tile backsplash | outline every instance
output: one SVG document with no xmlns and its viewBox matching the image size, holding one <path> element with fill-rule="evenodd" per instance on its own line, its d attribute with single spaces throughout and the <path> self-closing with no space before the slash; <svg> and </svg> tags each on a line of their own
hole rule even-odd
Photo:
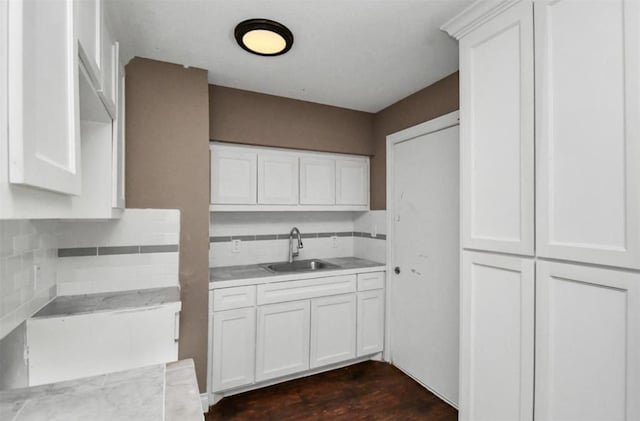
<svg viewBox="0 0 640 421">
<path fill-rule="evenodd" d="M 356 256 L 384 262 L 385 253 L 378 250 L 385 250 L 386 239 L 384 226 L 380 225 L 378 236 L 371 238 L 372 232 L 368 222 L 371 218 L 364 218 L 370 212 L 240 212 L 238 213 L 212 213 L 210 220 L 210 267 L 241 265 L 282 261 L 288 259 L 288 246 L 289 232 L 294 225 L 301 230 L 304 246 L 300 251 L 299 259 Z M 380 220 L 385 221 L 384 216 L 372 219 L 376 224 Z M 233 240 L 239 240 L 238 247 L 234 250 Z M 379 244 L 369 247 L 365 246 L 372 241 Z M 362 224 L 355 224 L 360 218 L 364 217 Z M 380 256 L 384 259 L 371 259 Z"/>
<path fill-rule="evenodd" d="M 58 240 L 61 228 L 58 222 L 50 221 L 8 220 L 0 222 L 0 338 L 5 336 L 41 307 L 55 297 Z"/>
</svg>

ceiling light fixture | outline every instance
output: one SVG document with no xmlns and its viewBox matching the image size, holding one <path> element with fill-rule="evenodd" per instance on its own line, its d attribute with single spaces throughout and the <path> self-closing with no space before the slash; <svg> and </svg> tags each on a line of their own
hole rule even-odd
<svg viewBox="0 0 640 421">
<path fill-rule="evenodd" d="M 267 56 L 274 56 L 281 55 L 290 50 L 294 40 L 293 35 L 289 29 L 280 23 L 266 19 L 249 19 L 238 24 L 235 29 L 235 38 L 239 45 L 245 50 L 256 55 Z"/>
</svg>

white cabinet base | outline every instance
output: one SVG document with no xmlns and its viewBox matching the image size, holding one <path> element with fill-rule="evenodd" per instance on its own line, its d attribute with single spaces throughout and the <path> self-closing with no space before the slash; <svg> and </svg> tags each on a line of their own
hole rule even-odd
<svg viewBox="0 0 640 421">
<path fill-rule="evenodd" d="M 356 352 L 356 296 L 352 294 L 341 295 L 311 300 L 311 332 L 310 367 L 314 368 L 355 358 Z"/>
</svg>

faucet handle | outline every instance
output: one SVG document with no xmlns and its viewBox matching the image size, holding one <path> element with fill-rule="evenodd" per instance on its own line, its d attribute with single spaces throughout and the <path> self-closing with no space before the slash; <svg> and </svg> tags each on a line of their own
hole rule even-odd
<svg viewBox="0 0 640 421">
<path fill-rule="evenodd" d="M 303 243 L 301 240 L 299 243 L 299 247 L 298 248 L 300 249 L 304 247 L 303 244 Z"/>
</svg>

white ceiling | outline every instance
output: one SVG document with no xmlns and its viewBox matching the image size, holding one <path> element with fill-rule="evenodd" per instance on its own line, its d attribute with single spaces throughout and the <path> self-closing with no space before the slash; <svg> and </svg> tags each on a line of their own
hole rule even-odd
<svg viewBox="0 0 640 421">
<path fill-rule="evenodd" d="M 438 29 L 441 25 L 468 5 L 472 0 L 107 0 L 107 11 L 127 62 L 134 55 L 207 69 L 210 83 L 370 112 L 376 112 L 458 69 L 458 44 Z M 276 20 L 291 28 L 295 39 L 293 47 L 285 56 L 263 57 L 248 54 L 237 45 L 233 36 L 234 25 L 245 19 L 258 17 Z"/>
</svg>

